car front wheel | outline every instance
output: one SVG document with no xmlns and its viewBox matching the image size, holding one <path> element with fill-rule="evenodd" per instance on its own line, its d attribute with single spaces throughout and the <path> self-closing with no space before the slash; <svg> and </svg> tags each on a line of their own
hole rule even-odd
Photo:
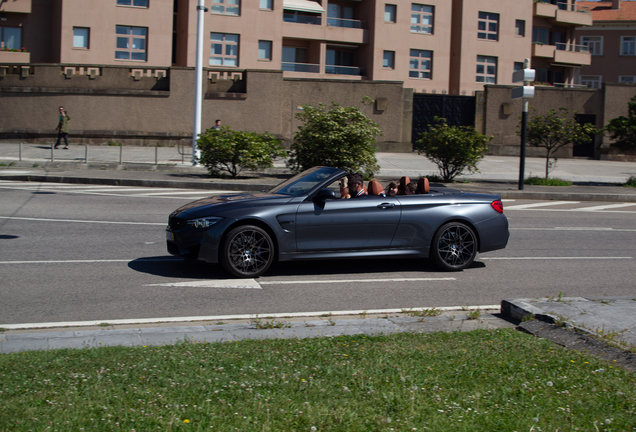
<svg viewBox="0 0 636 432">
<path fill-rule="evenodd" d="M 235 228 L 228 233 L 224 238 L 222 247 L 221 262 L 224 268 L 231 274 L 236 277 L 242 278 L 257 277 L 264 273 L 270 266 L 274 259 L 274 246 L 269 234 L 259 227 L 246 225 Z"/>
<path fill-rule="evenodd" d="M 457 222 L 452 222 L 444 225 L 438 230 L 433 240 L 432 249 L 432 257 L 437 266 L 443 270 L 448 271 L 459 271 L 469 266 L 473 261 L 477 253 L 477 239 L 472 229 L 463 223 Z"/>
</svg>

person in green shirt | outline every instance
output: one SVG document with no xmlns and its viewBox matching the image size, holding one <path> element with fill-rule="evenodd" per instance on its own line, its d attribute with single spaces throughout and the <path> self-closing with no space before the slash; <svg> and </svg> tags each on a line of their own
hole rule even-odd
<svg viewBox="0 0 636 432">
<path fill-rule="evenodd" d="M 57 149 L 63 137 L 65 144 L 64 150 L 69 148 L 68 144 L 68 140 L 69 126 L 70 117 L 61 105 L 59 108 L 59 114 L 60 112 L 58 126 L 55 128 L 58 132 L 58 137 L 54 148 Z"/>
</svg>

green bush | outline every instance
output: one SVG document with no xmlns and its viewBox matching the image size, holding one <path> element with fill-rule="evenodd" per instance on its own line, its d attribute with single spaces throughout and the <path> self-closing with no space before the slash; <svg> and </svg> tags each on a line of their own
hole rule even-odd
<svg viewBox="0 0 636 432">
<path fill-rule="evenodd" d="M 288 167 L 296 173 L 315 166 L 327 166 L 339 168 L 352 172 L 361 172 L 367 178 L 372 177 L 379 169 L 375 155 L 375 136 L 381 135 L 382 131 L 376 123 L 366 117 L 360 108 L 354 107 L 343 107 L 334 102 L 329 109 L 323 103 L 316 107 L 305 105 L 302 111 L 295 116 L 304 122 L 298 129 L 294 137 Z"/>
<path fill-rule="evenodd" d="M 630 177 L 627 181 L 624 186 L 629 187 L 636 187 L 636 176 L 630 176 Z"/>
<path fill-rule="evenodd" d="M 610 138 L 615 141 L 611 146 L 624 151 L 629 150 L 636 150 L 636 96 L 634 96 L 628 104 L 628 117 L 620 116 L 610 120 L 608 126 L 604 129 L 610 133 Z"/>
<path fill-rule="evenodd" d="M 465 171 L 470 172 L 478 171 L 476 164 L 483 158 L 492 137 L 480 134 L 473 127 L 459 126 L 449 126 L 444 118 L 435 117 L 436 125 L 430 125 L 430 131 L 421 133 L 416 145 L 419 154 L 423 154 L 438 166 L 443 181 L 449 182 Z"/>
<path fill-rule="evenodd" d="M 220 130 L 212 129 L 207 129 L 197 141 L 201 154 L 199 161 L 202 165 L 206 166 L 211 175 L 217 175 L 222 171 L 226 171 L 235 179 L 242 170 L 258 170 L 272 167 L 274 158 L 286 156 L 286 152 L 278 140 L 271 134 L 267 132 L 261 134 L 245 131 L 235 131 L 224 125 Z"/>
</svg>

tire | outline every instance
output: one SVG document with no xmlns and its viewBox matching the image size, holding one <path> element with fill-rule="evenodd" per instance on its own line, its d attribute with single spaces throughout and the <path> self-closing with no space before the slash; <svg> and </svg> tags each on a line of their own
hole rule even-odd
<svg viewBox="0 0 636 432">
<path fill-rule="evenodd" d="M 248 225 L 236 227 L 225 235 L 222 244 L 221 257 L 221 263 L 227 272 L 236 277 L 241 278 L 250 278 L 257 277 L 264 273 L 270 266 L 274 259 L 274 245 L 269 235 L 262 229 L 256 226 Z"/>
<path fill-rule="evenodd" d="M 451 222 L 442 226 L 436 233 L 433 239 L 432 248 L 432 257 L 436 265 L 441 269 L 445 271 L 459 271 L 464 269 L 471 265 L 477 253 L 478 247 L 477 239 L 475 234 L 471 228 L 464 224 L 459 222 Z"/>
</svg>

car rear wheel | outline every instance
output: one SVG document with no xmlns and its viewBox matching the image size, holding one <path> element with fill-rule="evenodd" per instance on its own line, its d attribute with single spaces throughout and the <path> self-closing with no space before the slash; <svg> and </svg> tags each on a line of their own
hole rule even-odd
<svg viewBox="0 0 636 432">
<path fill-rule="evenodd" d="M 448 271 L 459 271 L 469 266 L 473 261 L 477 253 L 477 239 L 472 229 L 463 223 L 457 222 L 453 222 L 443 225 L 437 232 L 433 240 L 432 249 L 432 257 L 437 266 L 443 270 Z"/>
<path fill-rule="evenodd" d="M 224 268 L 232 275 L 240 278 L 257 277 L 264 273 L 270 266 L 274 259 L 274 245 L 269 235 L 261 228 L 254 226 L 247 225 L 235 228 L 228 233 L 224 238 L 221 257 L 221 262 Z"/>
</svg>

